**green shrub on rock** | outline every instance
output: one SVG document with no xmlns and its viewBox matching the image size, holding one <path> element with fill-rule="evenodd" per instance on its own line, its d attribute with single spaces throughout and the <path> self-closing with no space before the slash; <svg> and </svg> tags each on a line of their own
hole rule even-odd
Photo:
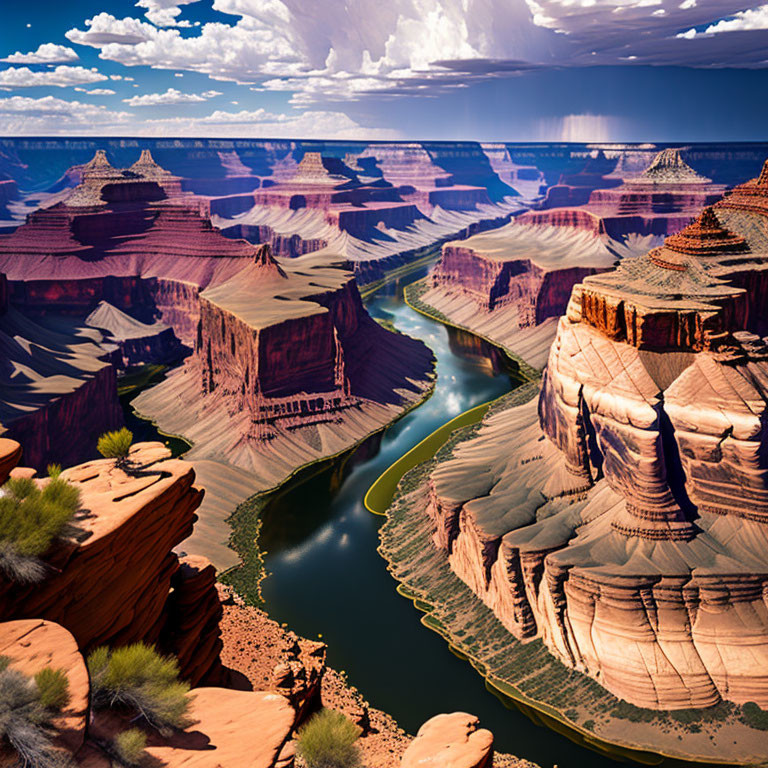
<svg viewBox="0 0 768 768">
<path fill-rule="evenodd" d="M 309 768 L 357 768 L 360 764 L 360 755 L 355 743 L 360 734 L 360 728 L 341 713 L 330 709 L 323 709 L 312 717 L 299 733 L 297 751 Z"/>
<path fill-rule="evenodd" d="M 118 763 L 126 768 L 134 768 L 140 766 L 145 762 L 147 755 L 145 750 L 147 742 L 146 735 L 140 730 L 136 728 L 131 728 L 116 735 L 112 741 L 111 747 L 115 758 Z"/>
<path fill-rule="evenodd" d="M 764 710 L 754 702 L 747 702 L 742 707 L 742 713 L 741 718 L 742 722 L 752 728 L 759 730 L 768 730 L 768 710 Z"/>
<path fill-rule="evenodd" d="M 91 682 L 91 703 L 94 708 L 120 708 L 129 710 L 138 715 L 149 725 L 165 735 L 171 733 L 173 729 L 186 727 L 190 722 L 186 715 L 191 700 L 186 696 L 191 686 L 179 679 L 178 663 L 175 659 L 162 656 L 154 648 L 140 643 L 111 650 L 104 647 L 96 648 L 88 657 L 87 661 Z"/>
<path fill-rule="evenodd" d="M 117 467 L 124 469 L 128 466 L 128 459 L 129 453 L 133 440 L 133 435 L 131 431 L 124 427 L 119 430 L 105 433 L 100 436 L 97 443 L 97 451 L 105 458 L 115 459 Z"/>
<path fill-rule="evenodd" d="M 68 532 L 72 518 L 80 507 L 80 491 L 59 476 L 49 479 L 42 489 L 32 478 L 11 478 L 0 489 L 0 571 L 10 580 L 21 583 L 37 583 L 45 577 L 46 568 L 40 558 L 50 547 L 54 541 Z"/>
<path fill-rule="evenodd" d="M 0 657 L 0 741 L 18 755 L 18 763 L 26 768 L 62 768 L 70 763 L 62 751 L 55 748 L 50 735 L 51 723 L 69 701 L 68 682 L 64 671 L 45 668 L 32 678 L 11 666 L 11 661 L 6 657 Z"/>
</svg>

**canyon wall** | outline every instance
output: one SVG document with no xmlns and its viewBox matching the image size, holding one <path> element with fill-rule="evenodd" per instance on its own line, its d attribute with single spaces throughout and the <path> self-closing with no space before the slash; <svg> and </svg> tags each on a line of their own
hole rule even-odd
<svg viewBox="0 0 768 768">
<path fill-rule="evenodd" d="M 538 637 L 560 662 L 591 677 L 616 696 L 640 707 L 660 709 L 706 708 L 724 700 L 768 706 L 768 605 L 765 600 L 768 578 L 763 552 L 768 545 L 768 472 L 764 456 L 765 417 L 768 412 L 768 346 L 754 331 L 761 327 L 765 296 L 762 277 L 768 253 L 768 163 L 765 171 L 651 252 L 584 278 L 573 290 L 564 317 L 560 318 L 538 399 L 488 416 L 480 429 L 433 469 L 425 485 L 435 546 L 444 552 L 454 573 L 488 606 L 511 635 L 524 641 Z"/>
</svg>

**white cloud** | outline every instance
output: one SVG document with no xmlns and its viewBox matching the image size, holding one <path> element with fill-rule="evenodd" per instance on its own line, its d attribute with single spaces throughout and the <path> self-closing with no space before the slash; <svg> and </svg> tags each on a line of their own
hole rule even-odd
<svg viewBox="0 0 768 768">
<path fill-rule="evenodd" d="M 100 58 L 126 65 L 207 74 L 212 78 L 292 94 L 291 104 L 316 106 L 378 94 L 414 93 L 430 96 L 485 78 L 496 78 L 539 67 L 661 64 L 689 66 L 764 66 L 765 45 L 714 44 L 710 33 L 691 45 L 678 39 L 692 37 L 686 30 L 709 27 L 708 32 L 766 28 L 764 7 L 744 12 L 742 0 L 387 0 L 215 0 L 212 8 L 233 18 L 229 23 L 211 22 L 182 32 L 177 28 L 183 3 L 178 0 L 140 0 L 150 22 L 101 13 L 65 34 L 70 41 L 98 49 Z"/>
<path fill-rule="evenodd" d="M 200 94 L 190 93 L 185 93 L 173 88 L 169 88 L 165 93 L 154 93 L 135 96 L 122 101 L 132 107 L 143 106 L 153 106 L 174 104 L 193 103 L 203 102 L 211 98 L 221 95 L 221 93 L 213 90 L 206 91 Z"/>
<path fill-rule="evenodd" d="M 146 9 L 145 14 L 146 18 L 155 25 L 161 27 L 191 27 L 192 25 L 188 20 L 179 20 L 177 17 L 181 14 L 181 10 L 180 6 L 188 5 L 199 1 L 197 0 L 140 0 L 135 4 L 139 7 Z"/>
<path fill-rule="evenodd" d="M 44 86 L 67 87 L 103 81 L 109 79 L 94 69 L 87 69 L 83 67 L 76 67 L 60 65 L 53 69 L 42 71 L 34 71 L 28 67 L 12 67 L 0 71 L 0 88 L 9 89 Z"/>
<path fill-rule="evenodd" d="M 299 115 L 274 114 L 263 109 L 230 112 L 219 110 L 200 118 L 139 119 L 134 114 L 76 101 L 68 101 L 50 96 L 38 99 L 18 96 L 0 99 L 0 134 L 9 136 L 24 135 L 109 135 L 218 137 L 389 140 L 401 138 L 397 131 L 386 129 L 370 129 L 362 126 L 343 113 L 327 111 L 308 111 Z"/>
<path fill-rule="evenodd" d="M 70 62 L 78 60 L 78 55 L 73 49 L 65 46 L 52 43 L 44 43 L 39 45 L 36 51 L 26 53 L 16 52 L 0 60 L 6 62 L 16 64 L 47 64 L 63 62 Z"/>
<path fill-rule="evenodd" d="M 106 88 L 97 88 L 89 91 L 82 89 L 89 95 L 96 96 L 115 95 L 116 92 L 114 90 Z M 75 90 L 80 90 L 79 88 Z"/>
<path fill-rule="evenodd" d="M 709 27 L 704 31 L 708 34 L 714 34 L 726 32 L 732 32 L 748 30 L 763 30 L 768 29 L 768 5 L 764 5 L 753 9 L 740 12 L 735 14 L 733 18 L 719 21 Z"/>
</svg>

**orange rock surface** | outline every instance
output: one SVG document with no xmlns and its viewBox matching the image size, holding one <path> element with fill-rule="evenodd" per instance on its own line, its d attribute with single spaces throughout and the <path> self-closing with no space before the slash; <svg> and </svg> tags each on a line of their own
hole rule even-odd
<svg viewBox="0 0 768 768">
<path fill-rule="evenodd" d="M 493 734 L 487 730 L 478 728 L 478 718 L 463 712 L 457 712 L 449 714 L 441 714 L 432 718 L 422 725 L 413 741 L 404 753 L 401 763 L 401 768 L 486 768 L 491 765 L 493 753 Z"/>
</svg>

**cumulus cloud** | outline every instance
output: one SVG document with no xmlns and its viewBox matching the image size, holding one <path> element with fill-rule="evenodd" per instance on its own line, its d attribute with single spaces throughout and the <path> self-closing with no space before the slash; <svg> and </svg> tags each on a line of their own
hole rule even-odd
<svg viewBox="0 0 768 768">
<path fill-rule="evenodd" d="M 192 4 L 200 0 L 140 0 L 136 3 L 137 7 L 145 8 L 145 16 L 150 22 L 159 27 L 190 27 L 193 25 L 187 20 L 179 20 L 178 17 L 181 13 L 181 6 Z"/>
<path fill-rule="evenodd" d="M 75 90 L 82 90 L 89 95 L 98 96 L 115 95 L 116 92 L 114 90 L 106 88 L 98 88 L 90 90 L 80 89 Z"/>
<path fill-rule="evenodd" d="M 47 64 L 76 61 L 79 57 L 73 49 L 66 46 L 52 43 L 44 43 L 39 45 L 36 51 L 26 53 L 22 53 L 18 51 L 0 60 L 1 61 L 16 64 Z"/>
<path fill-rule="evenodd" d="M 30 135 L 114 135 L 202 137 L 280 138 L 390 140 L 401 138 L 398 132 L 390 129 L 371 129 L 362 126 L 343 113 L 328 111 L 309 111 L 298 115 L 273 113 L 263 109 L 232 112 L 217 110 L 206 116 L 194 118 L 139 119 L 131 112 L 109 110 L 105 107 L 76 101 L 69 101 L 49 96 L 37 99 L 28 97 L 14 96 L 9 98 L 0 98 L 0 133 L 7 136 Z"/>
<path fill-rule="evenodd" d="M 154 93 L 135 96 L 127 99 L 123 99 L 123 102 L 133 107 L 142 106 L 153 106 L 177 104 L 203 102 L 211 98 L 222 95 L 219 91 L 209 90 L 199 94 L 182 92 L 174 88 L 169 88 L 165 93 Z"/>
<path fill-rule="evenodd" d="M 87 69 L 83 67 L 76 67 L 60 65 L 53 69 L 42 71 L 34 71 L 28 67 L 13 67 L 0 71 L 0 88 L 7 90 L 21 88 L 46 86 L 67 87 L 103 81 L 109 79 L 94 69 Z"/>
<path fill-rule="evenodd" d="M 729 19 L 721 20 L 706 29 L 706 33 L 713 34 L 749 30 L 764 30 L 768 29 L 768 5 L 764 5 L 754 9 L 743 11 L 735 14 L 733 18 Z"/>
<path fill-rule="evenodd" d="M 213 9 L 232 18 L 232 22 L 210 22 L 181 34 L 178 19 L 183 3 L 176 0 L 139 0 L 148 20 L 118 17 L 104 11 L 65 33 L 70 42 L 98 48 L 100 58 L 124 64 L 207 74 L 214 79 L 292 93 L 293 105 L 312 105 L 358 99 L 370 95 L 414 93 L 430 96 L 483 79 L 500 77 L 540 67 L 661 64 L 696 66 L 765 66 L 767 38 L 764 7 L 745 12 L 742 0 L 387 0 L 322 0 L 213 0 Z M 716 32 L 751 32 L 753 41 L 720 34 L 723 42 L 715 43 Z M 689 31 L 709 27 L 705 36 Z"/>
</svg>

